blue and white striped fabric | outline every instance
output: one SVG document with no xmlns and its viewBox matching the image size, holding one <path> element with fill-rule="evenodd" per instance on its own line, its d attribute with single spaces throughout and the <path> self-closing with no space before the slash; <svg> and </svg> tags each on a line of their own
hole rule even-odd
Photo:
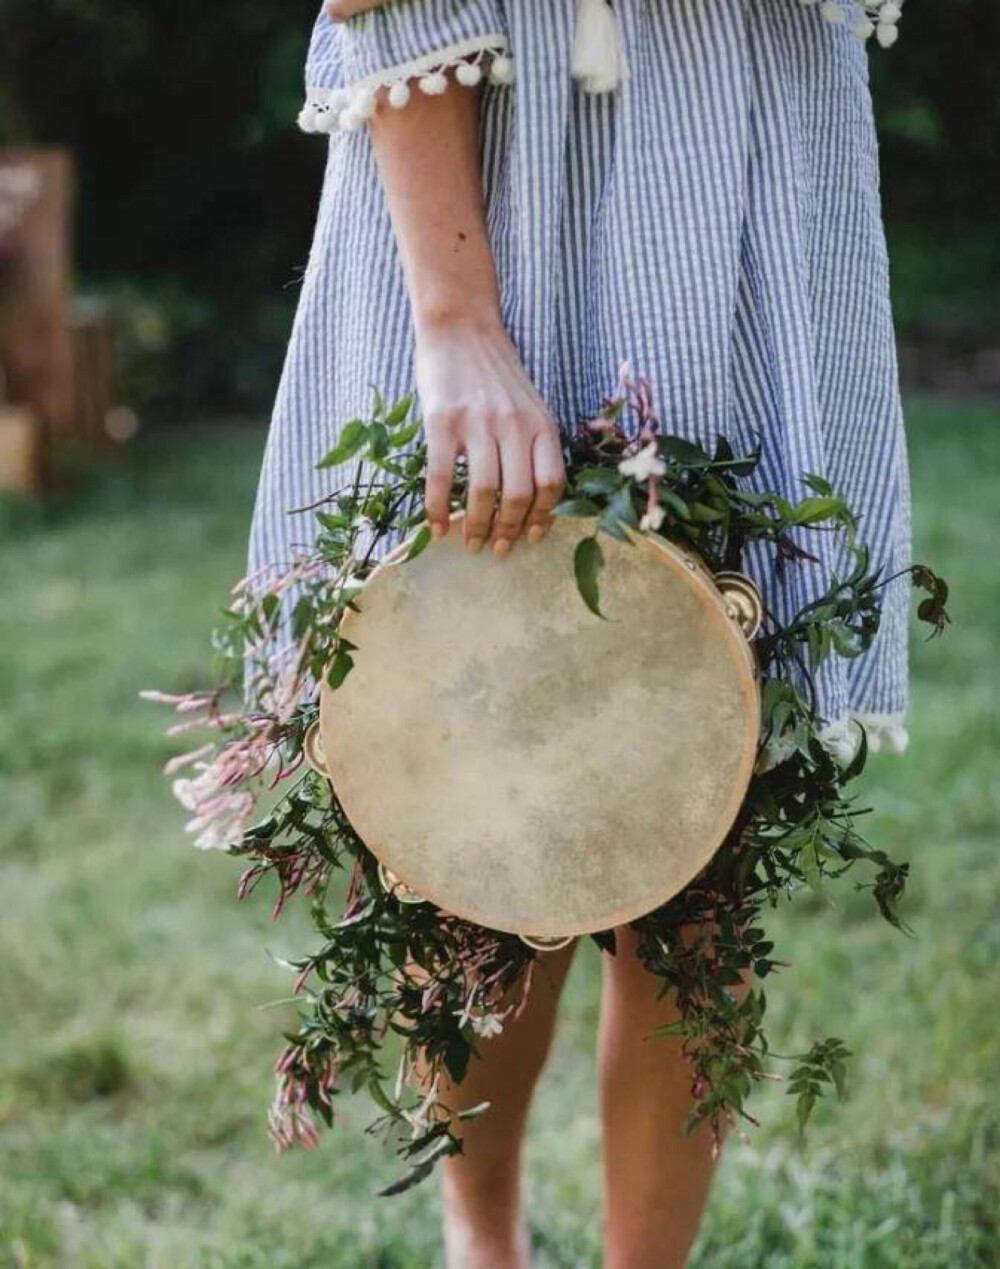
<svg viewBox="0 0 1000 1269">
<path fill-rule="evenodd" d="M 910 562 L 909 488 L 878 180 L 878 158 L 864 46 L 843 25 L 832 25 L 797 0 L 616 0 L 628 75 L 614 94 L 588 95 L 569 76 L 577 0 L 400 0 L 340 28 L 318 19 L 306 74 L 311 92 L 340 92 L 357 80 L 391 82 L 392 69 L 459 46 L 505 48 L 517 69 L 514 86 L 482 89 L 482 154 L 489 227 L 501 286 L 504 319 L 536 384 L 566 430 L 591 417 L 625 359 L 653 382 L 663 428 L 709 446 L 722 434 L 740 451 L 763 443 L 759 485 L 799 499 L 807 473 L 825 475 L 859 512 L 873 559 L 890 573 Z M 373 383 L 391 398 L 413 387 L 413 344 L 407 295 L 368 135 L 362 130 L 332 135 L 316 230 L 274 413 L 252 529 L 251 572 L 285 563 L 302 543 L 305 521 L 286 512 L 318 498 L 331 484 L 312 464 L 332 446 L 340 424 L 367 409 Z M 861 715 L 875 742 L 897 750 L 906 742 L 908 587 L 899 582 L 888 590 L 883 626 L 871 651 L 852 663 L 836 658 L 819 676 L 821 712 L 835 727 Z M 772 607 L 784 613 L 817 594 L 842 565 L 826 536 L 816 535 L 822 563 L 793 568 L 783 588 L 762 553 L 748 562 Z"/>
</svg>

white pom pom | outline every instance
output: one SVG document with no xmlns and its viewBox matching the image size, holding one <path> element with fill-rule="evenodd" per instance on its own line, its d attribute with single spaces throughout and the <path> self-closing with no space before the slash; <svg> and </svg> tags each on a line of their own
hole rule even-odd
<svg viewBox="0 0 1000 1269">
<path fill-rule="evenodd" d="M 625 74 L 625 59 L 621 27 L 615 11 L 606 0 L 579 0 L 571 63 L 571 73 L 585 92 L 596 94 L 610 93 L 617 89 Z"/>
<path fill-rule="evenodd" d="M 902 9 L 900 5 L 892 0 L 888 0 L 888 2 L 882 5 L 878 11 L 878 21 L 881 23 L 894 23 L 899 21 L 902 15 Z"/>
<path fill-rule="evenodd" d="M 364 127 L 366 121 L 364 117 L 357 113 L 354 108 L 350 108 L 343 111 L 339 117 L 339 129 L 346 132 L 352 132 L 357 131 Z"/>
<path fill-rule="evenodd" d="M 838 24 L 844 22 L 845 14 L 843 7 L 834 0 L 826 0 L 821 6 L 820 11 L 823 19 L 832 24 Z"/>
<path fill-rule="evenodd" d="M 327 106 L 323 106 L 318 109 L 315 130 L 316 132 L 330 134 L 337 129 L 339 122 L 339 113 L 334 111 Z"/>
<path fill-rule="evenodd" d="M 455 77 L 460 84 L 467 87 L 474 87 L 479 83 L 482 77 L 482 72 L 480 67 L 477 63 L 463 62 L 457 66 L 455 73 Z"/>
<path fill-rule="evenodd" d="M 374 93 L 369 91 L 362 91 L 356 97 L 350 109 L 364 120 L 370 119 L 374 115 L 376 108 L 376 97 Z"/>
<path fill-rule="evenodd" d="M 884 750 L 889 753 L 898 754 L 903 752 L 907 749 L 909 739 L 908 734 L 903 726 L 894 726 L 886 729 L 882 738 Z"/>
<path fill-rule="evenodd" d="M 879 22 L 876 28 L 876 37 L 879 44 L 882 48 L 889 48 L 896 42 L 899 36 L 899 31 L 897 26 L 892 23 L 885 23 Z"/>
<path fill-rule="evenodd" d="M 853 32 L 860 40 L 865 41 L 871 38 L 875 30 L 875 26 L 868 18 L 861 18 L 855 24 L 853 28 Z"/>
<path fill-rule="evenodd" d="M 401 80 L 393 84 L 389 90 L 388 99 L 392 107 L 399 109 L 403 108 L 409 103 L 411 96 L 411 91 L 407 81 Z"/>
<path fill-rule="evenodd" d="M 497 56 L 492 60 L 489 72 L 489 77 L 491 82 L 498 85 L 509 85 L 514 82 L 515 72 L 513 61 L 508 56 Z"/>
<path fill-rule="evenodd" d="M 432 96 L 445 94 L 448 86 L 448 81 L 446 75 L 441 72 L 435 72 L 420 79 L 419 84 L 420 89 L 424 94 Z"/>
<path fill-rule="evenodd" d="M 839 765 L 843 767 L 848 766 L 857 753 L 861 742 L 861 729 L 854 720 L 843 719 L 838 722 L 825 728 L 820 735 L 821 743 Z"/>
<path fill-rule="evenodd" d="M 318 118 L 319 112 L 315 102 L 307 101 L 299 113 L 297 121 L 298 126 L 304 133 L 314 133 L 318 131 Z"/>
</svg>

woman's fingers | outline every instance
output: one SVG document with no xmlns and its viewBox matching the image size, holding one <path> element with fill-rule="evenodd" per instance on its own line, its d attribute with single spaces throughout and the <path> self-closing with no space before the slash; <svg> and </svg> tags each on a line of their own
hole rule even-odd
<svg viewBox="0 0 1000 1269">
<path fill-rule="evenodd" d="M 428 521 L 437 536 L 442 536 L 447 533 L 450 514 L 450 501 L 458 446 L 453 432 L 448 428 L 429 426 L 427 430 L 427 470 L 425 486 L 425 510 Z"/>
<path fill-rule="evenodd" d="M 471 551 L 479 551 L 490 534 L 496 503 L 500 477 L 500 463 L 496 439 L 484 429 L 466 442 L 466 450 L 468 458 L 469 478 L 465 524 L 465 543 Z"/>
<path fill-rule="evenodd" d="M 531 459 L 533 471 L 534 497 L 526 517 L 528 541 L 537 542 L 545 535 L 551 522 L 551 513 L 561 498 L 565 485 L 565 466 L 560 437 L 555 425 L 544 428 L 536 434 L 533 442 Z"/>
<path fill-rule="evenodd" d="M 532 504 L 534 494 L 531 455 L 531 434 L 526 427 L 516 425 L 503 430 L 499 446 L 501 466 L 501 499 L 494 526 L 494 551 L 501 555 L 507 553 L 523 529 L 526 516 Z"/>
<path fill-rule="evenodd" d="M 441 415 L 427 420 L 427 472 L 425 486 L 425 512 L 436 537 L 448 532 L 456 457 L 464 451 L 468 460 L 468 485 L 464 531 L 465 545 L 476 552 L 490 539 L 497 554 L 506 554 L 525 530 L 530 541 L 539 541 L 549 526 L 552 511 L 561 496 L 566 479 L 561 443 L 555 425 L 548 421 L 541 428 L 527 416 L 486 425 L 471 422 L 465 411 L 452 417 Z"/>
</svg>

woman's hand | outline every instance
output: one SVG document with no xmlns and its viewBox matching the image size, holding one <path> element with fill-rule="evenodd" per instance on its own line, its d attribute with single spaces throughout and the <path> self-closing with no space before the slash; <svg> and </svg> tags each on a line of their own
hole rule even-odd
<svg viewBox="0 0 1000 1269">
<path fill-rule="evenodd" d="M 467 549 L 478 551 L 488 539 L 497 554 L 506 554 L 523 530 L 532 543 L 543 538 L 566 481 L 559 431 L 545 404 L 525 372 L 513 344 L 499 321 L 480 324 L 461 318 L 417 325 L 416 375 L 428 448 L 426 514 L 436 537 L 447 533 L 455 459 L 461 454 L 467 455 L 469 479 L 464 534 Z"/>
<path fill-rule="evenodd" d="M 405 109 L 377 108 L 369 126 L 411 303 L 417 382 L 428 445 L 427 518 L 438 536 L 447 532 L 455 459 L 465 453 L 469 466 L 469 488 L 464 529 L 467 547 L 476 552 L 489 540 L 498 554 L 506 554 L 524 529 L 532 541 L 543 536 L 565 481 L 560 435 L 542 399 L 531 382 L 502 323 L 499 286 L 487 228 L 478 136 L 478 90 L 454 83 L 441 95 L 415 94 Z"/>
</svg>

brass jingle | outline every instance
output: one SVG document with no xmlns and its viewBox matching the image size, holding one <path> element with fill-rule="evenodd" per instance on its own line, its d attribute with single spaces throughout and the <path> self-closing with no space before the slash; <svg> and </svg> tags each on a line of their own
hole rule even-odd
<svg viewBox="0 0 1000 1269">
<path fill-rule="evenodd" d="M 737 623 L 748 641 L 753 639 L 759 631 L 763 622 L 764 610 L 762 598 L 758 589 L 751 579 L 738 572 L 726 571 L 714 574 L 714 582 L 726 601 L 728 615 Z"/>
<path fill-rule="evenodd" d="M 425 903 L 424 899 L 411 888 L 401 881 L 383 865 L 380 861 L 378 867 L 378 875 L 383 888 L 401 903 L 415 905 Z"/>
<path fill-rule="evenodd" d="M 533 950 L 541 952 L 550 952 L 562 949 L 574 941 L 575 935 L 550 937 L 539 935 L 523 935 L 519 935 L 520 941 Z"/>
<path fill-rule="evenodd" d="M 308 765 L 318 774 L 328 779 L 329 775 L 326 763 L 326 759 L 323 747 L 319 721 L 317 720 L 307 730 L 303 738 L 303 754 Z"/>
</svg>

